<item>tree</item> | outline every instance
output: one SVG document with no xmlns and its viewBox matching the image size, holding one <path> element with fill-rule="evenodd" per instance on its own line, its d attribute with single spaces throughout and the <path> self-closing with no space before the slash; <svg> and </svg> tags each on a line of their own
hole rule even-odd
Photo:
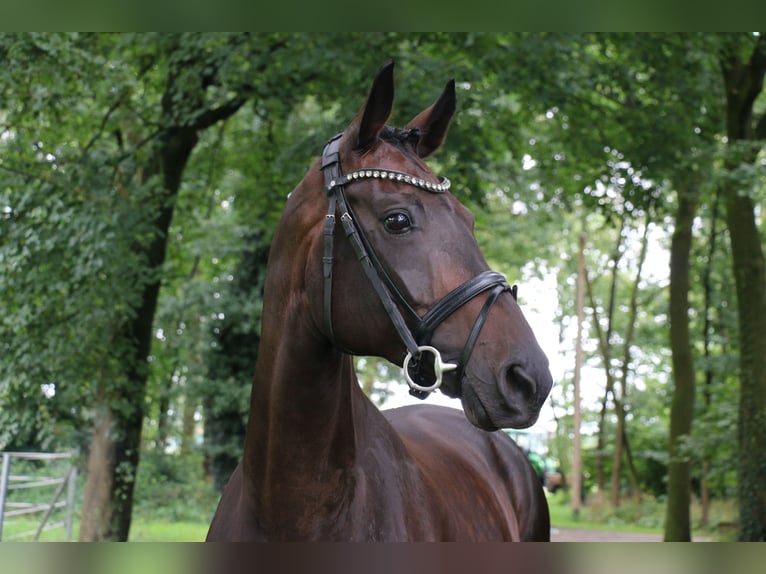
<svg viewBox="0 0 766 574">
<path fill-rule="evenodd" d="M 692 243 L 692 230 L 699 193 L 698 189 L 700 182 L 688 177 L 688 186 L 678 187 L 678 204 L 671 246 L 669 315 L 670 321 L 670 341 L 673 352 L 673 370 L 674 380 L 673 401 L 671 407 L 667 513 L 664 537 L 665 541 L 691 541 L 690 510 L 690 484 L 691 462 L 680 450 L 681 441 L 691 433 L 695 398 L 695 370 L 689 330 L 689 295 L 690 255 Z"/>
<path fill-rule="evenodd" d="M 727 150 L 725 165 L 728 174 L 722 185 L 726 217 L 731 242 L 733 275 L 735 280 L 738 306 L 740 357 L 740 373 L 738 485 L 740 517 L 738 539 L 744 541 L 766 541 L 766 496 L 761 488 L 766 470 L 766 271 L 764 265 L 763 238 L 756 219 L 755 200 L 751 192 L 754 182 L 753 166 L 763 149 L 763 142 L 766 138 L 766 111 L 757 112 L 756 102 L 762 93 L 766 71 L 766 34 L 729 36 L 721 51 L 720 62 L 725 90 Z"/>
<path fill-rule="evenodd" d="M 106 88 L 95 79 L 105 76 L 109 85 L 120 85 L 125 78 L 121 66 L 106 67 L 91 35 L 2 34 L 0 50 L 6 63 L 0 81 L 2 93 L 2 188 L 3 221 L 0 239 L 0 287 L 3 293 L 2 347 L 0 395 L 3 435 L 0 447 L 55 447 L 60 443 L 87 444 L 87 438 L 82 431 L 83 395 L 88 393 L 88 382 L 101 374 L 109 377 L 122 350 L 116 346 L 107 353 L 110 326 L 126 312 L 120 304 L 130 300 L 131 294 L 123 271 L 136 263 L 119 239 L 116 210 L 110 210 L 104 184 L 112 175 L 102 155 L 82 153 L 88 141 L 99 129 L 100 119 L 89 112 Z"/>
<path fill-rule="evenodd" d="M 226 68 L 244 42 L 240 37 L 212 37 L 204 41 L 188 36 L 159 37 L 141 46 L 139 79 L 154 79 L 141 73 L 150 67 L 162 68 L 164 76 L 157 121 L 159 128 L 154 134 L 146 135 L 141 121 L 136 125 L 126 120 L 116 133 L 119 143 L 148 137 L 146 157 L 133 175 L 136 187 L 149 186 L 148 202 L 154 207 L 148 214 L 150 234 L 146 241 L 134 243 L 132 250 L 144 264 L 136 281 L 139 297 L 131 309 L 131 318 L 119 324 L 113 336 L 129 348 L 122 372 L 115 381 L 101 380 L 97 394 L 99 401 L 90 450 L 80 533 L 80 540 L 127 540 L 130 528 L 136 469 L 138 465 L 148 371 L 147 359 L 150 354 L 153 335 L 152 328 L 161 282 L 161 272 L 166 256 L 171 222 L 185 167 L 203 131 L 234 114 L 247 101 L 248 91 L 244 86 L 233 86 L 232 95 L 209 95 L 212 90 L 225 88 Z M 264 53 L 282 48 L 282 42 L 278 40 L 264 48 Z"/>
<path fill-rule="evenodd" d="M 678 116 L 686 121 L 672 124 L 663 119 L 681 110 L 673 68 L 684 43 L 683 37 L 659 38 L 646 35 L 616 35 L 536 36 L 525 40 L 534 50 L 522 50 L 517 59 L 526 63 L 524 80 L 531 80 L 525 90 L 528 101 L 542 100 L 545 113 L 559 128 L 547 137 L 537 137 L 534 156 L 539 162 L 550 196 L 558 201 L 571 202 L 563 195 L 570 189 L 581 195 L 581 210 L 605 213 L 607 223 L 614 225 L 616 247 L 611 253 L 611 284 L 603 318 L 606 327 L 598 334 L 607 383 L 601 404 L 596 474 L 600 490 L 604 487 L 605 428 L 608 400 L 611 394 L 617 421 L 615 440 L 611 498 L 615 505 L 619 500 L 622 447 L 627 446 L 626 419 L 627 383 L 629 379 L 632 339 L 635 328 L 635 296 L 641 280 L 641 258 L 638 259 L 637 273 L 626 322 L 617 327 L 615 315 L 618 272 L 626 249 L 622 237 L 628 220 L 646 216 L 645 231 L 650 227 L 653 218 L 661 219 L 665 212 L 665 183 L 678 171 L 679 141 L 685 129 L 690 132 L 688 114 Z M 619 376 L 614 374 L 621 355 L 623 359 Z M 613 348 L 613 338 L 619 338 L 621 349 Z M 628 464 L 632 466 L 631 452 L 626 448 Z M 594 313 L 598 308 L 597 302 L 591 297 Z M 650 131 L 644 127 L 648 122 L 654 126 Z M 635 474 L 630 473 L 635 487 L 637 481 Z M 604 275 L 600 268 L 594 275 Z M 598 317 L 593 323 L 599 327 Z"/>
</svg>

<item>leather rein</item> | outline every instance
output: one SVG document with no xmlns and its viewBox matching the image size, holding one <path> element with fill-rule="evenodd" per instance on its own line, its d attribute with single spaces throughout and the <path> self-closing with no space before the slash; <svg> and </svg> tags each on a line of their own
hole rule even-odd
<svg viewBox="0 0 766 574">
<path fill-rule="evenodd" d="M 510 286 L 504 275 L 490 270 L 483 272 L 454 289 L 428 310 L 422 318 L 417 314 L 381 264 L 374 250 L 357 223 L 345 194 L 345 186 L 366 179 L 386 179 L 408 184 L 432 193 L 446 193 L 451 184 L 446 177 L 436 184 L 399 171 L 379 168 L 365 168 L 344 176 L 341 170 L 339 149 L 342 134 L 338 134 L 327 143 L 323 150 L 321 162 L 329 204 L 324 226 L 324 248 L 323 263 L 324 285 L 324 319 L 331 341 L 335 342 L 332 320 L 332 272 L 336 216 L 339 211 L 342 226 L 366 275 L 376 292 L 407 351 L 403 364 L 403 371 L 413 396 L 424 399 L 441 385 L 443 373 L 455 370 L 459 386 L 474 346 L 492 307 L 502 292 L 508 291 L 516 298 L 517 288 Z M 443 362 L 440 351 L 429 345 L 433 334 L 440 324 L 458 309 L 486 290 L 489 294 L 470 332 L 457 364 Z M 424 358 L 426 353 L 432 356 L 429 373 Z M 406 314 L 415 328 L 411 330 L 402 312 Z"/>
</svg>

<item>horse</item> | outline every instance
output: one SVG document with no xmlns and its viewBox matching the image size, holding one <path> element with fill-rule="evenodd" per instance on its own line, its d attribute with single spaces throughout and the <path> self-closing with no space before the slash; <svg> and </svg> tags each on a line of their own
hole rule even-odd
<svg viewBox="0 0 766 574">
<path fill-rule="evenodd" d="M 261 338 L 253 381 L 248 425 L 242 459 L 224 490 L 207 534 L 207 541 L 546 541 L 550 538 L 549 512 L 542 486 L 522 450 L 499 428 L 533 425 L 553 383 L 547 361 L 516 301 L 516 291 L 501 274 L 490 270 L 473 236 L 474 216 L 449 192 L 450 180 L 436 177 L 423 161 L 442 145 L 456 108 L 455 81 L 450 79 L 437 99 L 402 128 L 387 125 L 394 99 L 393 61 L 378 70 L 365 103 L 346 128 L 328 142 L 322 153 L 288 197 L 270 249 L 264 296 Z M 420 403 L 381 411 L 364 395 L 354 372 L 353 355 L 376 355 L 401 366 L 412 394 L 424 399 L 437 389 L 461 401 L 462 409 Z"/>
</svg>

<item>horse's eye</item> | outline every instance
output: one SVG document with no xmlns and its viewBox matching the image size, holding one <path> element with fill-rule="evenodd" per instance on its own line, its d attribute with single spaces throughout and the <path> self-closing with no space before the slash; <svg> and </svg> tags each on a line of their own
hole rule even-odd
<svg viewBox="0 0 766 574">
<path fill-rule="evenodd" d="M 384 221 L 385 229 L 391 233 L 398 234 L 407 232 L 411 227 L 411 223 L 409 217 L 404 213 L 399 212 L 388 215 Z"/>
</svg>

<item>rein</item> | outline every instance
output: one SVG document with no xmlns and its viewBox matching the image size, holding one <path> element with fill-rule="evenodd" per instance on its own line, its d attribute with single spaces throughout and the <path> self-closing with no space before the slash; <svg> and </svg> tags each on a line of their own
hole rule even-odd
<svg viewBox="0 0 766 574">
<path fill-rule="evenodd" d="M 459 386 L 473 348 L 492 307 L 501 293 L 508 291 L 516 298 L 517 288 L 510 286 L 502 274 L 488 270 L 467 281 L 446 295 L 420 318 L 382 266 L 375 252 L 357 223 L 345 194 L 345 186 L 364 179 L 386 179 L 408 184 L 431 193 L 446 193 L 450 187 L 449 179 L 443 178 L 436 184 L 399 171 L 379 168 L 366 168 L 344 175 L 341 170 L 339 148 L 342 134 L 338 134 L 327 143 L 323 150 L 321 162 L 329 204 L 324 226 L 323 272 L 324 276 L 324 319 L 331 341 L 335 341 L 332 320 L 332 278 L 334 241 L 337 213 L 340 212 L 340 220 L 346 236 L 407 351 L 403 364 L 403 371 L 413 396 L 424 399 L 441 385 L 443 373 L 455 370 Z M 490 292 L 472 328 L 457 364 L 444 362 L 439 351 L 429 344 L 434 332 L 442 322 L 458 309 L 486 290 Z M 424 372 L 424 353 L 432 355 L 431 373 Z M 402 313 L 402 308 L 416 328 L 411 331 Z"/>
</svg>

